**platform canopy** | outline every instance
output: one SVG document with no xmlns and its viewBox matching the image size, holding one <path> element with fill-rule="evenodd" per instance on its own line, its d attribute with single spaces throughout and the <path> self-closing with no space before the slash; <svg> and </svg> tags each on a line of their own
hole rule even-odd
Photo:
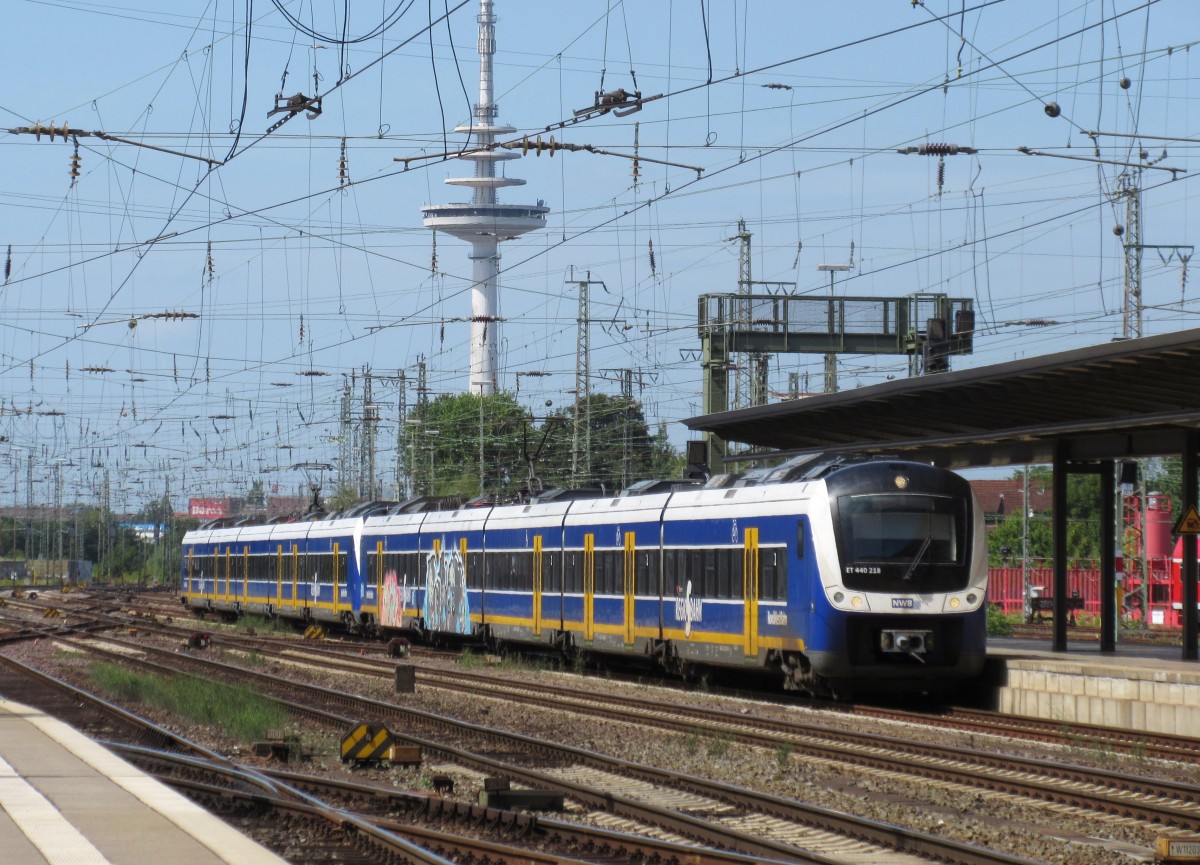
<svg viewBox="0 0 1200 865">
<path fill-rule="evenodd" d="M 845 391 L 686 419 L 691 430 L 713 433 L 723 439 L 788 452 L 809 451 L 895 453 L 953 468 L 1051 462 L 1057 454 L 1073 461 L 1180 454 L 1184 433 L 1200 429 L 1200 328 L 1165 335 L 1128 340 L 971 369 L 892 381 Z"/>
</svg>

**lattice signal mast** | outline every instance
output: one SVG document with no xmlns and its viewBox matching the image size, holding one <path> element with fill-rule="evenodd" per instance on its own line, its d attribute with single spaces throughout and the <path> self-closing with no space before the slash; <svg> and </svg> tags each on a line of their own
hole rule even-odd
<svg viewBox="0 0 1200 865">
<path fill-rule="evenodd" d="M 515 128 L 496 124 L 498 108 L 494 101 L 493 58 L 496 49 L 494 0 L 481 0 L 478 21 L 478 52 L 480 56 L 479 102 L 474 106 L 474 123 L 454 129 L 473 135 L 475 148 L 465 151 L 460 157 L 476 164 L 473 177 L 447 178 L 446 183 L 473 189 L 472 201 L 462 204 L 429 205 L 422 208 L 425 226 L 471 243 L 472 277 L 472 301 L 469 393 L 493 394 L 497 383 L 497 279 L 499 272 L 499 243 L 545 227 L 548 209 L 540 199 L 536 205 L 499 204 L 496 191 L 502 187 L 524 185 L 526 180 L 497 176 L 496 163 L 521 157 L 519 153 L 494 147 L 497 136 L 516 133 Z"/>
</svg>

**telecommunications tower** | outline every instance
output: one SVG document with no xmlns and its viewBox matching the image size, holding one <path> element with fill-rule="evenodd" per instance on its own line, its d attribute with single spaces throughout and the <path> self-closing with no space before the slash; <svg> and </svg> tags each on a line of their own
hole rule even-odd
<svg viewBox="0 0 1200 865">
<path fill-rule="evenodd" d="M 447 178 L 446 183 L 474 189 L 470 203 L 424 206 L 422 210 L 425 226 L 471 243 L 472 278 L 470 370 L 469 391 L 483 395 L 493 393 L 497 385 L 497 278 L 499 271 L 499 243 L 544 227 L 549 209 L 540 199 L 536 205 L 499 204 L 496 191 L 501 187 L 523 185 L 525 180 L 496 175 L 497 162 L 520 158 L 520 154 L 493 147 L 496 136 L 516 133 L 513 127 L 497 125 L 498 107 L 493 100 L 493 56 L 495 52 L 495 17 L 492 0 L 481 0 L 478 21 L 478 52 L 480 56 L 479 102 L 474 106 L 474 123 L 454 130 L 474 136 L 474 148 L 462 153 L 461 158 L 475 163 L 473 177 Z"/>
</svg>

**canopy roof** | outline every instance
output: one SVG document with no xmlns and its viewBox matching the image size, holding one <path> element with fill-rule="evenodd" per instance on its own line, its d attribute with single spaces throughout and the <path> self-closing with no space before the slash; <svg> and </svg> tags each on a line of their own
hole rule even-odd
<svg viewBox="0 0 1200 865">
<path fill-rule="evenodd" d="M 1065 459 L 1080 460 L 1179 454 L 1183 449 L 1183 432 L 1200 428 L 1200 328 L 1165 335 L 1122 341 L 983 367 L 882 383 L 869 387 L 686 419 L 692 430 L 712 432 L 724 439 L 791 452 L 808 451 L 896 453 L 956 468 L 1052 461 L 1057 446 Z"/>
</svg>

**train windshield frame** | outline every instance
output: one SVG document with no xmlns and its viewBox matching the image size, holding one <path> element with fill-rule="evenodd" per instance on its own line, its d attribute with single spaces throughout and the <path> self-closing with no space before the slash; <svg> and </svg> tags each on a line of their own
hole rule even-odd
<svg viewBox="0 0 1200 865">
<path fill-rule="evenodd" d="M 889 493 L 847 494 L 838 498 L 838 545 L 845 584 L 851 589 L 885 591 L 943 591 L 957 588 L 965 577 L 969 547 L 967 535 L 969 513 L 962 497 L 924 493 Z"/>
</svg>

